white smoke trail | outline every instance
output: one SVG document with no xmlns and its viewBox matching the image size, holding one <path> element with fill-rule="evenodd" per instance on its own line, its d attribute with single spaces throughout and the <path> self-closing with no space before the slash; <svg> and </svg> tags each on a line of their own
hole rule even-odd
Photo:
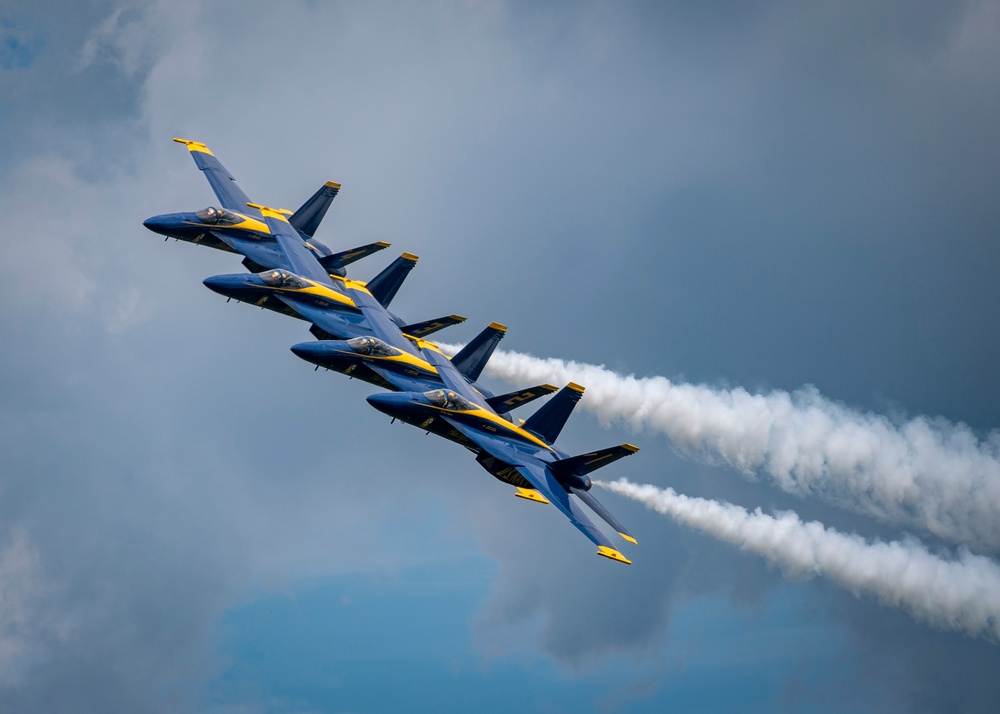
<svg viewBox="0 0 1000 714">
<path fill-rule="evenodd" d="M 785 491 L 802 496 L 813 495 L 886 521 L 918 526 L 949 541 L 1000 551 L 1000 432 L 993 431 L 982 441 L 967 426 L 919 416 L 899 424 L 879 414 L 859 412 L 823 397 L 811 386 L 793 393 L 778 391 L 754 395 L 743 389 L 716 389 L 704 385 L 676 384 L 663 377 L 622 376 L 600 366 L 498 351 L 487 365 L 487 373 L 518 385 L 551 382 L 560 386 L 572 380 L 587 387 L 582 404 L 605 422 L 623 420 L 636 429 L 654 429 L 668 436 L 681 451 L 697 453 L 711 461 L 725 463 L 748 474 L 764 475 Z"/>
<path fill-rule="evenodd" d="M 680 495 L 670 488 L 662 489 L 649 485 L 637 485 L 622 479 L 609 483 L 599 482 L 595 484 L 636 500 L 682 524 L 761 555 L 793 576 L 806 577 L 821 575 L 851 590 L 856 596 L 867 592 L 885 604 L 905 609 L 915 618 L 941 628 L 955 630 L 1000 641 L 1000 567 L 988 558 L 972 554 L 963 548 L 956 560 L 945 560 L 930 553 L 916 540 L 869 542 L 857 535 L 847 535 L 825 527 L 819 522 L 802 522 L 795 513 L 786 512 L 773 516 L 763 514 L 759 508 L 751 513 L 735 505 Z"/>
</svg>

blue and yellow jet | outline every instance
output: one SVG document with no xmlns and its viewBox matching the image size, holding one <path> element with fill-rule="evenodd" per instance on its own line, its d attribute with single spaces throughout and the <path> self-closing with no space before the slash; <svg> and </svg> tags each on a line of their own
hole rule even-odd
<svg viewBox="0 0 1000 714">
<path fill-rule="evenodd" d="M 249 203 L 249 207 L 259 210 L 284 264 L 289 267 L 266 270 L 259 273 L 247 273 L 213 276 L 202 281 L 207 287 L 225 296 L 291 315 L 312 322 L 316 336 L 339 339 L 371 334 L 362 315 L 347 292 L 347 287 L 356 282 L 342 277 L 330 275 L 289 222 L 290 211 Z M 387 292 L 389 300 L 395 293 L 396 285 Z"/>
<path fill-rule="evenodd" d="M 572 410 L 582 396 L 583 387 L 570 383 L 519 426 L 501 417 L 482 395 L 467 383 L 448 360 L 434 350 L 424 350 L 427 361 L 434 365 L 446 387 L 425 392 L 409 392 L 371 395 L 367 398 L 370 404 L 387 415 L 459 443 L 477 454 L 477 462 L 498 479 L 515 487 L 515 496 L 536 502 L 553 504 L 589 539 L 598 546 L 596 554 L 626 564 L 631 563 L 590 520 L 573 498 L 579 499 L 628 541 L 635 544 L 635 539 L 590 492 L 592 482 L 587 474 L 639 450 L 634 445 L 625 444 L 572 457 L 552 446 Z"/>
<path fill-rule="evenodd" d="M 289 224 L 287 211 L 249 203 L 260 212 L 291 270 L 279 269 L 248 273 L 213 276 L 203 281 L 206 286 L 222 295 L 312 322 L 310 330 L 318 339 L 346 340 L 374 337 L 371 320 L 384 320 L 400 334 L 404 331 L 416 339 L 430 334 L 444 327 L 464 321 L 464 317 L 452 315 L 409 325 L 385 308 L 398 289 L 404 269 L 399 265 L 412 265 L 417 256 L 405 254 L 372 280 L 366 283 L 328 274 Z M 345 365 L 344 373 L 387 388 L 398 388 L 359 361 L 352 365 Z M 368 315 L 354 303 L 358 295 L 365 300 Z"/>
<path fill-rule="evenodd" d="M 432 350 L 444 358 L 437 345 L 411 333 L 410 326 L 400 328 L 367 289 L 355 281 L 345 281 L 346 291 L 365 318 L 372 335 L 343 340 L 322 340 L 297 344 L 291 348 L 296 355 L 319 366 L 352 376 L 360 369 L 363 379 L 395 391 L 427 391 L 444 387 L 437 368 L 426 360 L 424 353 Z M 499 323 L 491 323 L 450 360 L 449 364 L 460 374 L 462 379 L 486 399 L 498 413 L 503 414 L 557 390 L 552 385 L 542 385 L 496 396 L 476 383 L 500 340 L 504 337 L 507 328 Z M 370 372 L 378 376 L 378 381 L 366 376 Z"/>
<path fill-rule="evenodd" d="M 290 227 L 284 210 L 249 204 L 260 211 L 285 258 L 294 270 L 270 270 L 255 274 L 238 274 L 214 276 L 203 281 L 207 287 L 225 296 L 312 322 L 310 331 L 322 341 L 297 345 L 292 348 L 297 355 L 317 364 L 388 389 L 400 391 L 424 390 L 442 387 L 436 368 L 426 362 L 421 353 L 421 348 L 437 350 L 437 345 L 421 339 L 447 326 L 464 321 L 464 317 L 453 315 L 408 325 L 387 310 L 379 297 L 388 294 L 390 300 L 399 283 L 390 284 L 387 291 L 379 276 L 368 283 L 327 275 Z M 471 384 L 476 381 L 507 328 L 494 322 L 469 343 L 452 362 Z M 554 387 L 544 385 L 496 397 L 476 384 L 477 389 L 503 413 L 555 391 Z M 416 260 L 415 256 L 403 255 L 402 260 Z"/>
<path fill-rule="evenodd" d="M 198 211 L 164 214 L 148 218 L 143 224 L 153 232 L 189 242 L 243 255 L 243 264 L 251 273 L 273 268 L 289 268 L 266 222 L 246 211 L 249 199 L 226 169 L 205 144 L 175 137 L 175 142 L 186 145 L 199 169 L 203 171 L 222 207 L 213 206 Z M 343 277 L 349 264 L 389 246 L 387 242 L 377 242 L 349 250 L 335 253 L 312 237 L 340 189 L 340 184 L 328 181 L 296 211 L 290 215 L 289 222 L 300 235 L 306 246 L 329 273 Z"/>
</svg>

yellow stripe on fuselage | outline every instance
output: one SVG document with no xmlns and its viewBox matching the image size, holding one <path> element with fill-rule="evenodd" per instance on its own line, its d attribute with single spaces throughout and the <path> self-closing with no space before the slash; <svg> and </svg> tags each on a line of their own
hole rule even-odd
<svg viewBox="0 0 1000 714">
<path fill-rule="evenodd" d="M 403 351 L 398 355 L 387 356 L 383 355 L 376 356 L 374 355 L 358 355 L 366 359 L 393 362 L 405 364 L 430 374 L 437 374 L 437 369 L 433 366 L 424 360 Z"/>
<path fill-rule="evenodd" d="M 193 225 L 204 226 L 214 231 L 219 230 L 224 231 L 233 229 L 252 231 L 268 235 L 270 235 L 270 231 L 266 223 L 240 213 L 231 212 L 243 219 L 240 223 L 230 225 L 226 225 L 199 223 L 190 223 Z"/>
<path fill-rule="evenodd" d="M 434 405 L 426 405 L 435 409 L 451 414 L 456 414 L 471 415 L 501 427 L 505 430 L 514 434 L 531 443 L 547 450 L 555 452 L 553 448 L 537 437 L 521 428 L 505 420 L 501 417 L 478 406 L 473 410 L 458 410 L 448 409 Z"/>
<path fill-rule="evenodd" d="M 288 288 L 268 286 L 261 286 L 270 289 L 276 292 L 281 292 L 295 294 L 307 294 L 325 298 L 334 302 L 357 309 L 355 303 L 348 297 L 328 287 L 323 286 L 308 279 L 302 278 L 311 285 L 305 288 Z"/>
</svg>

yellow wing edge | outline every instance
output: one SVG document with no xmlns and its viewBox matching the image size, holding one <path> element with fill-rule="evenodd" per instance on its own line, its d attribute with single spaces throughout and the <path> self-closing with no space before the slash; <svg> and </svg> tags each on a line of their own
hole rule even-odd
<svg viewBox="0 0 1000 714">
<path fill-rule="evenodd" d="M 196 151 L 208 154 L 214 156 L 214 155 L 205 144 L 200 142 L 174 137 L 172 141 L 183 144 L 192 152 Z"/>
<path fill-rule="evenodd" d="M 630 565 L 633 563 L 626 558 L 618 551 L 607 546 L 599 546 L 597 552 L 598 555 L 602 556 L 615 561 Z"/>
</svg>

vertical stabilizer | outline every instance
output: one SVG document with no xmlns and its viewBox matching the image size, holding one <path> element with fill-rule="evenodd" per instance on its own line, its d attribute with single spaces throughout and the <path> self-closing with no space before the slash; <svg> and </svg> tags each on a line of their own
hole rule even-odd
<svg viewBox="0 0 1000 714">
<path fill-rule="evenodd" d="M 418 257 L 409 253 L 404 253 L 365 285 L 367 289 L 383 307 L 387 308 L 408 274 L 416 264 Z"/>
<path fill-rule="evenodd" d="M 554 443 L 574 408 L 583 396 L 584 388 L 574 383 L 570 383 L 560 391 L 523 423 L 523 428 L 534 433 L 550 444 Z"/>
<path fill-rule="evenodd" d="M 332 182 L 327 182 L 302 205 L 289 219 L 289 223 L 300 233 L 311 239 L 326 214 L 330 205 L 340 190 L 340 184 Z"/>
<path fill-rule="evenodd" d="M 457 354 L 451 360 L 452 364 L 464 375 L 472 381 L 477 381 L 485 366 L 499 342 L 504 336 L 507 328 L 503 325 L 493 322 L 474 338 Z"/>
</svg>

